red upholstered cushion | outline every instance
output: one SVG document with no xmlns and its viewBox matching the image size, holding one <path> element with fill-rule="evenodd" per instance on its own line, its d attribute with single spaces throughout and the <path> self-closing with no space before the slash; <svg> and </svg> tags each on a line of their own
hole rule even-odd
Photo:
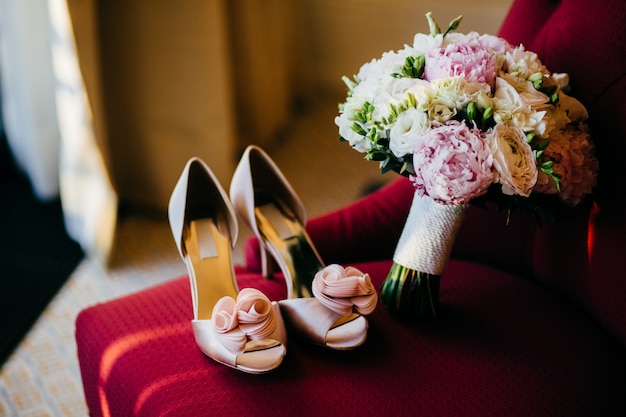
<svg viewBox="0 0 626 417">
<path fill-rule="evenodd" d="M 545 1 L 539 0 L 516 0 L 499 33 L 514 43 L 522 43 L 530 50 L 534 50 L 551 71 L 566 72 L 570 75 L 573 94 L 588 107 L 592 132 L 600 162 L 600 173 L 597 195 L 598 206 L 590 222 L 584 212 L 576 220 L 557 225 L 549 225 L 537 234 L 534 249 L 533 270 L 535 277 L 570 295 L 591 312 L 626 345 L 626 304 L 623 299 L 626 292 L 626 263 L 622 260 L 626 251 L 626 217 L 623 213 L 622 201 L 626 192 L 626 182 L 623 168 L 626 151 L 626 124 L 623 119 L 626 112 L 626 32 L 623 26 L 626 21 L 626 2 L 619 0 L 596 1 L 582 0 Z"/>
<path fill-rule="evenodd" d="M 222 366 L 204 356 L 194 343 L 190 322 L 192 314 L 187 277 L 82 311 L 76 321 L 76 339 L 86 398 L 92 416 L 318 415 L 596 416 L 626 414 L 626 304 L 623 299 L 626 292 L 626 220 L 620 203 L 625 191 L 622 159 L 626 153 L 626 99 L 626 30 L 626 3 L 622 0 L 516 0 L 500 34 L 514 43 L 523 43 L 538 54 L 551 70 L 570 73 L 575 94 L 589 109 L 602 166 L 598 206 L 590 219 L 583 208 L 574 219 L 536 229 L 525 215 L 516 215 L 506 227 L 501 214 L 473 210 L 463 226 L 452 259 L 441 280 L 441 315 L 435 322 L 413 322 L 393 315 L 380 305 L 370 318 L 370 331 L 367 343 L 354 352 L 334 352 L 306 344 L 290 332 L 288 353 L 282 366 L 270 375 L 252 376 Z M 406 180 L 400 180 L 347 208 L 310 221 L 308 229 L 325 262 L 370 262 L 355 265 L 371 274 L 377 289 L 389 270 L 390 259 L 410 204 L 412 190 Z M 240 286 L 257 286 L 275 300 L 286 293 L 282 280 L 263 280 L 256 274 L 238 269 Z M 255 266 L 255 241 L 249 241 L 250 266 Z"/>
<path fill-rule="evenodd" d="M 279 369 L 267 376 L 248 375 L 218 364 L 204 356 L 195 345 L 190 325 L 191 309 L 188 280 L 184 277 L 138 293 L 84 310 L 77 319 L 76 336 L 86 398 L 92 416 L 123 416 L 304 415 L 401 415 L 526 416 L 561 415 L 574 416 L 605 415 L 626 410 L 626 358 L 619 343 L 571 304 L 543 289 L 502 271 L 474 263 L 454 261 L 448 267 L 441 291 L 442 315 L 436 322 L 413 323 L 393 316 L 380 305 L 370 318 L 370 335 L 365 345 L 353 352 L 334 352 L 307 344 L 290 332 L 287 357 Z M 283 280 L 260 280 L 259 276 L 238 270 L 242 286 L 255 284 L 272 297 L 284 295 Z M 389 267 L 388 261 L 356 265 L 371 272 L 375 285 L 379 286 Z"/>
</svg>

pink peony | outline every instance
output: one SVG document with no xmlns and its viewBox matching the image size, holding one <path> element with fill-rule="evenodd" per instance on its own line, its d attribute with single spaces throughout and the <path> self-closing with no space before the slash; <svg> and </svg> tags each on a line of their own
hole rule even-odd
<svg viewBox="0 0 626 417">
<path fill-rule="evenodd" d="M 484 194 L 495 178 L 492 169 L 492 158 L 488 147 L 482 137 L 482 132 L 477 129 L 470 129 L 465 123 L 454 121 L 447 124 L 436 127 L 425 133 L 424 137 L 414 152 L 413 163 L 416 174 L 411 178 L 419 195 L 427 195 L 437 202 L 445 204 L 465 204 L 474 198 Z"/>
<path fill-rule="evenodd" d="M 486 50 L 476 43 L 459 42 L 450 44 L 443 48 L 439 48 L 429 52 L 426 56 L 423 78 L 428 81 L 455 76 L 462 76 L 470 83 L 486 83 L 493 88 L 498 68 L 498 64 L 496 55 Z"/>
<path fill-rule="evenodd" d="M 488 50 L 494 51 L 500 54 L 504 54 L 510 52 L 514 50 L 514 47 L 502 38 L 492 35 L 486 34 L 478 36 L 477 40 L 482 47 Z"/>
</svg>

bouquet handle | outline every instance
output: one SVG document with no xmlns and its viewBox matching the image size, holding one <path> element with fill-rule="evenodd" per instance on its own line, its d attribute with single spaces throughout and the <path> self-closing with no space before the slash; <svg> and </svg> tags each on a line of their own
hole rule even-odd
<svg viewBox="0 0 626 417">
<path fill-rule="evenodd" d="M 446 205 L 437 203 L 429 197 L 415 193 L 409 214 L 394 253 L 393 264 L 381 288 L 381 300 L 388 308 L 420 317 L 436 317 L 439 304 L 439 294 L 440 278 L 449 259 L 456 236 L 465 216 L 467 205 Z"/>
</svg>

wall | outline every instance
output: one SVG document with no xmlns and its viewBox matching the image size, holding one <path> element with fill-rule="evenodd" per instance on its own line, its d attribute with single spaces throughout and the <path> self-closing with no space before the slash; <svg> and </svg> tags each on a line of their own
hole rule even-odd
<svg viewBox="0 0 626 417">
<path fill-rule="evenodd" d="M 482 33 L 496 34 L 512 0 L 335 0 L 299 0 L 302 4 L 302 28 L 308 36 L 309 62 L 311 72 L 319 89 L 330 90 L 331 94 L 343 95 L 345 90 L 341 75 L 351 76 L 356 73 L 362 64 L 380 56 L 383 52 L 400 49 L 406 44 L 411 44 L 415 33 L 429 31 L 425 13 L 431 10 L 439 25 L 444 31 L 451 20 L 462 14 L 463 20 L 458 30 L 462 32 L 476 31 Z"/>
</svg>

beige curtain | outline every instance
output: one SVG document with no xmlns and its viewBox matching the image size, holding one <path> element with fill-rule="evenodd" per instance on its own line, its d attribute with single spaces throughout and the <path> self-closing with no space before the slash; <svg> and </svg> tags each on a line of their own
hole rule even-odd
<svg viewBox="0 0 626 417">
<path fill-rule="evenodd" d="M 119 202 L 164 213 L 172 188 L 186 160 L 192 156 L 199 156 L 209 164 L 224 186 L 228 185 L 239 153 L 249 142 L 269 147 L 293 117 L 293 104 L 307 91 L 298 41 L 297 2 L 289 0 L 187 0 L 183 2 L 164 0 L 0 0 L 1 68 L 6 129 L 13 152 L 43 199 L 61 195 L 68 232 L 90 255 L 106 263 L 114 241 Z"/>
<path fill-rule="evenodd" d="M 17 164 L 27 175 L 37 196 L 43 200 L 56 198 L 60 193 L 66 227 L 70 236 L 79 243 L 88 255 L 106 262 L 113 240 L 117 203 L 117 196 L 112 188 L 98 147 L 95 141 L 91 116 L 77 59 L 72 28 L 69 22 L 67 5 L 64 0 L 0 0 L 0 63 L 1 67 L 3 114 L 8 142 Z"/>
<path fill-rule="evenodd" d="M 77 41 L 78 55 L 95 117 L 96 135 L 121 201 L 163 211 L 182 167 L 189 157 L 198 156 L 206 161 L 225 187 L 229 184 L 239 151 L 249 143 L 268 145 L 290 120 L 294 101 L 301 90 L 294 87 L 295 39 L 296 2 L 289 0 L 189 0 L 182 2 L 159 0 L 68 0 Z"/>
</svg>

